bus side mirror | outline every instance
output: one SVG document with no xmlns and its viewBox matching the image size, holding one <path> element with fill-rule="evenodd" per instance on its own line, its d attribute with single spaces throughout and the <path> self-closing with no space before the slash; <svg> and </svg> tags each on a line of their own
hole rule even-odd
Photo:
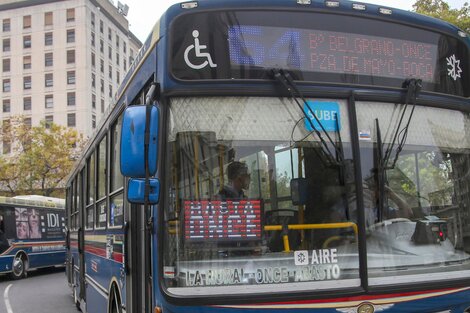
<svg viewBox="0 0 470 313">
<path fill-rule="evenodd" d="M 291 194 L 292 200 L 293 205 L 304 205 L 307 203 L 308 193 L 308 186 L 307 179 L 305 178 L 297 178 L 291 180 L 290 183 Z"/>
<path fill-rule="evenodd" d="M 130 179 L 128 183 L 128 202 L 135 204 L 145 204 L 145 179 Z M 149 179 L 150 188 L 149 189 L 148 203 L 153 205 L 158 203 L 159 197 L 160 183 L 158 179 Z"/>
<path fill-rule="evenodd" d="M 121 134 L 120 167 L 122 175 L 129 177 L 140 178 L 145 178 L 145 154 L 144 150 L 145 138 L 145 133 L 147 121 L 147 109 L 149 110 L 150 116 L 148 128 L 149 130 L 149 136 L 148 163 L 150 176 L 154 176 L 157 169 L 158 126 L 159 116 L 159 109 L 155 106 L 135 105 L 137 106 L 130 106 L 125 110 L 122 123 Z"/>
</svg>

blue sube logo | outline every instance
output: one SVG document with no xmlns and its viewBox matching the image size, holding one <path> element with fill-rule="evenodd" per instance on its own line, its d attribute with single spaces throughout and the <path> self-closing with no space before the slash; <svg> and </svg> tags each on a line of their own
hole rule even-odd
<svg viewBox="0 0 470 313">
<path fill-rule="evenodd" d="M 305 127 L 307 131 L 314 131 L 310 122 L 311 121 L 314 128 L 318 130 L 318 131 L 322 131 L 322 129 L 317 121 L 318 120 L 326 131 L 330 132 L 334 131 L 338 131 L 341 129 L 341 125 L 339 105 L 337 102 L 307 101 L 304 105 L 304 111 L 307 117 L 309 117 L 305 119 Z M 312 115 L 314 114 L 316 115 L 317 119 Z"/>
</svg>

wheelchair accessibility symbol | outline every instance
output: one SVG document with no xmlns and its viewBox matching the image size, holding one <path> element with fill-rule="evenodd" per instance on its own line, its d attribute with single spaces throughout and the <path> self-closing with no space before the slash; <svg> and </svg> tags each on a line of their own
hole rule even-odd
<svg viewBox="0 0 470 313">
<path fill-rule="evenodd" d="M 199 37 L 199 31 L 195 30 L 191 33 L 194 38 L 194 44 L 187 47 L 184 53 L 184 59 L 186 63 L 189 67 L 197 70 L 202 69 L 208 65 L 213 68 L 217 66 L 212 60 L 210 53 L 206 52 L 201 52 L 208 47 L 205 45 L 200 45 L 198 37 Z M 201 60 L 201 64 L 193 64 L 189 59 L 189 55 L 192 50 L 194 50 L 194 55 L 196 58 Z"/>
</svg>

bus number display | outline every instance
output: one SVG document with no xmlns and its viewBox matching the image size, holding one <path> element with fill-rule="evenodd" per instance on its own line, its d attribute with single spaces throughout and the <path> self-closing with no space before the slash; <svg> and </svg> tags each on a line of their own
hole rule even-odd
<svg viewBox="0 0 470 313">
<path fill-rule="evenodd" d="M 185 200 L 184 203 L 184 228 L 185 240 L 194 242 L 210 240 L 219 241 L 242 241 L 257 240 L 261 239 L 261 200 L 236 200 L 210 201 L 206 200 L 198 201 Z"/>
<path fill-rule="evenodd" d="M 260 26 L 231 26 L 228 31 L 228 36 L 231 64 L 237 66 L 251 66 L 267 68 L 277 68 L 296 69 L 308 72 L 316 72 L 372 76 L 390 78 L 418 78 L 424 81 L 434 83 L 436 79 L 436 69 L 438 62 L 438 46 L 433 44 L 390 38 L 340 32 Z"/>
</svg>

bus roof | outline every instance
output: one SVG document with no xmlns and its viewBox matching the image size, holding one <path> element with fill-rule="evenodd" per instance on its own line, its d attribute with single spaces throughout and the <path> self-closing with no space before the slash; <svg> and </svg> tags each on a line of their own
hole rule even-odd
<svg viewBox="0 0 470 313">
<path fill-rule="evenodd" d="M 182 1 L 169 7 L 163 16 L 177 14 L 194 10 L 228 9 L 252 9 L 287 8 L 297 9 L 301 8 L 319 10 L 324 12 L 358 14 L 367 17 L 375 17 L 390 21 L 414 24 L 455 35 L 458 28 L 454 25 L 446 21 L 414 12 L 386 6 L 367 3 L 363 3 L 360 1 L 338 0 L 313 0 L 309 1 L 291 0 L 259 0 L 255 1 L 249 0 L 198 0 L 194 1 Z M 190 6 L 191 3 L 197 3 L 197 5 Z"/>
<path fill-rule="evenodd" d="M 64 199 L 48 197 L 40 196 L 18 196 L 13 198 L 0 196 L 0 205 L 8 205 L 28 207 L 46 208 L 59 209 L 65 209 L 65 201 Z"/>
</svg>

